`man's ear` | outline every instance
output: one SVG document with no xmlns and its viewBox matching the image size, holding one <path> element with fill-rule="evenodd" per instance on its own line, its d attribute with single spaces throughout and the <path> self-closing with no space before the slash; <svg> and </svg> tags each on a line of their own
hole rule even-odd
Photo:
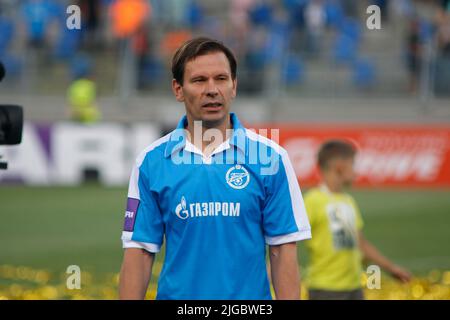
<svg viewBox="0 0 450 320">
<path fill-rule="evenodd" d="M 178 83 L 174 78 L 172 81 L 172 90 L 175 96 L 177 101 L 182 102 L 184 102 L 184 97 L 182 87 L 182 85 Z"/>
<path fill-rule="evenodd" d="M 233 81 L 233 87 L 232 98 L 235 98 L 237 93 L 237 78 L 231 81 Z"/>
</svg>

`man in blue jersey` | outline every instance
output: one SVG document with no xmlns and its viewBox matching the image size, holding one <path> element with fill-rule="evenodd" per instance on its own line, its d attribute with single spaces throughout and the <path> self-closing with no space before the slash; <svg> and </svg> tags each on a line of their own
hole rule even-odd
<svg viewBox="0 0 450 320">
<path fill-rule="evenodd" d="M 266 265 L 266 245 L 268 245 L 272 284 L 277 299 L 300 299 L 300 287 L 296 242 L 312 237 L 298 182 L 286 151 L 274 142 L 244 128 L 235 114 L 230 112 L 231 101 L 236 97 L 236 61 L 232 52 L 220 42 L 206 38 L 195 38 L 182 45 L 172 59 L 172 89 L 177 100 L 185 104 L 186 114 L 179 122 L 177 129 L 148 146 L 137 158 L 131 174 L 122 240 L 125 251 L 120 277 L 120 299 L 143 299 L 150 279 L 155 253 L 159 252 L 165 238 L 165 259 L 158 283 L 157 299 L 272 299 Z"/>
</svg>

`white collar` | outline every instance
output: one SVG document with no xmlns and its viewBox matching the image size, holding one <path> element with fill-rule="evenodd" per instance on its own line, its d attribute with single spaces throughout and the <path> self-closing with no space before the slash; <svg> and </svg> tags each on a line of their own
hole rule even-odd
<svg viewBox="0 0 450 320">
<path fill-rule="evenodd" d="M 211 164 L 211 159 L 213 155 L 224 151 L 225 150 L 229 149 L 231 147 L 228 139 L 215 148 L 213 152 L 208 156 L 206 156 L 203 152 L 187 139 L 186 140 L 186 144 L 185 142 L 184 150 L 192 153 L 200 155 L 202 158 L 204 163 Z"/>
</svg>

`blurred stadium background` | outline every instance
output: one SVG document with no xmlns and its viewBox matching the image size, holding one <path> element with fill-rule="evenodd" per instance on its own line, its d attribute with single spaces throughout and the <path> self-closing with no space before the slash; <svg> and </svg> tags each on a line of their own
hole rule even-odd
<svg viewBox="0 0 450 320">
<path fill-rule="evenodd" d="M 196 34 L 220 39 L 235 51 L 238 59 L 238 98 L 232 108 L 250 128 L 280 128 L 280 142 L 290 153 L 303 191 L 318 181 L 313 161 L 317 147 L 327 137 L 342 137 L 354 140 L 360 148 L 357 164 L 358 179 L 353 193 L 361 208 L 367 236 L 396 262 L 412 270 L 417 277 L 410 284 L 401 285 L 383 275 L 381 290 L 365 290 L 369 299 L 450 299 L 450 6 L 449 1 L 378 0 L 266 0 L 106 0 L 100 1 L 0 0 L 0 60 L 5 64 L 7 76 L 0 85 L 0 104 L 23 104 L 26 122 L 21 146 L 0 147 L 0 153 L 9 164 L 9 169 L 0 173 L 0 299 L 113 299 L 117 297 L 117 278 L 122 256 L 120 237 L 130 165 L 138 151 L 173 127 L 184 112 L 184 107 L 176 102 L 170 91 L 170 59 L 175 47 Z M 66 267 L 77 264 L 82 269 L 82 290 L 66 290 Z M 366 7 L 377 4 L 382 11 L 381 30 L 368 30 Z M 81 7 L 82 30 L 69 30 L 66 25 L 69 15 L 66 10 L 71 3 Z M 163 259 L 162 253 L 158 258 L 148 297 L 154 297 L 157 278 Z M 303 266 L 307 258 L 300 244 L 300 262 Z"/>
</svg>

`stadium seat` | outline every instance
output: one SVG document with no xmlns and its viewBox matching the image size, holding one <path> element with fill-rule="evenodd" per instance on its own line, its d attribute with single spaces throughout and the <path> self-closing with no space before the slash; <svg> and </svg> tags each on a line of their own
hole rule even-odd
<svg viewBox="0 0 450 320">
<path fill-rule="evenodd" d="M 285 9 L 289 11 L 296 8 L 298 5 L 306 3 L 309 0 L 283 0 L 282 2 Z"/>
<path fill-rule="evenodd" d="M 433 39 L 435 31 L 435 28 L 432 23 L 426 20 L 420 20 L 419 25 L 419 36 L 421 41 L 423 42 L 427 42 Z"/>
<path fill-rule="evenodd" d="M 160 79 L 164 76 L 164 67 L 163 63 L 156 58 L 154 57 L 148 57 L 145 62 L 144 65 L 142 72 L 142 77 L 141 81 L 142 81 L 141 85 L 145 87 L 147 85 L 157 84 L 160 83 Z"/>
<path fill-rule="evenodd" d="M 361 26 L 359 22 L 356 19 L 352 18 L 345 18 L 340 25 L 340 32 L 350 38 L 356 42 L 359 42 L 361 38 Z"/>
<path fill-rule="evenodd" d="M 204 14 L 202 8 L 195 2 L 197 1 L 191 1 L 186 14 L 186 19 L 187 25 L 191 28 L 195 28 L 202 24 L 204 19 Z"/>
<path fill-rule="evenodd" d="M 283 82 L 287 85 L 292 85 L 299 84 L 304 80 L 305 69 L 304 64 L 300 57 L 290 54 L 287 58 L 282 68 L 282 78 Z"/>
<path fill-rule="evenodd" d="M 359 88 L 363 89 L 371 87 L 375 83 L 376 79 L 376 75 L 375 66 L 373 63 L 366 59 L 359 59 L 353 64 L 352 75 L 352 80 L 354 85 Z"/>
<path fill-rule="evenodd" d="M 286 50 L 288 42 L 288 38 L 290 33 L 290 29 L 288 23 L 274 21 L 270 26 L 268 32 L 265 51 L 266 55 L 266 60 L 269 62 L 275 61 L 279 61 L 283 58 L 286 53 Z"/>
<path fill-rule="evenodd" d="M 255 25 L 269 25 L 272 21 L 272 8 L 267 4 L 259 4 L 252 8 L 249 13 L 249 17 L 251 22 Z"/>
<path fill-rule="evenodd" d="M 77 79 L 79 78 L 88 76 L 92 69 L 92 62 L 90 58 L 88 56 L 84 55 L 77 55 L 71 60 L 70 65 L 70 74 L 72 79 Z"/>
<path fill-rule="evenodd" d="M 326 16 L 327 26 L 332 28 L 336 28 L 340 27 L 344 19 L 344 14 L 343 10 L 341 6 L 338 1 L 332 0 L 327 0 L 325 4 L 325 12 Z"/>
<path fill-rule="evenodd" d="M 433 82 L 434 86 L 433 90 L 435 95 L 440 98 L 450 98 L 450 58 L 443 56 L 439 56 L 436 60 L 435 72 Z"/>
<path fill-rule="evenodd" d="M 251 50 L 246 54 L 245 59 L 245 64 L 249 70 L 259 70 L 263 68 L 266 63 L 266 57 L 265 53 L 261 50 L 253 49 L 255 50 Z"/>
<path fill-rule="evenodd" d="M 0 22 L 0 54 L 5 53 L 8 48 L 14 35 L 14 25 L 12 21 L 4 17 L 1 17 Z"/>
<path fill-rule="evenodd" d="M 350 63 L 354 62 L 357 53 L 358 45 L 356 41 L 350 37 L 342 33 L 338 35 L 338 36 L 334 45 L 333 52 L 333 57 L 335 62 L 339 64 L 343 64 Z"/>
<path fill-rule="evenodd" d="M 301 29 L 305 26 L 304 10 L 309 0 L 286 0 L 283 2 L 289 17 L 290 26 Z"/>
<path fill-rule="evenodd" d="M 0 60 L 4 65 L 5 70 L 9 80 L 15 77 L 19 76 L 22 70 L 22 63 L 20 59 L 12 55 L 8 54 L 0 54 Z"/>
<path fill-rule="evenodd" d="M 22 6 L 21 11 L 24 18 L 27 29 L 27 34 L 29 41 L 40 43 L 42 41 L 43 41 L 46 35 L 47 28 L 51 21 L 58 16 L 60 6 L 58 6 L 54 1 L 49 0 L 45 1 L 25 1 Z"/>
<path fill-rule="evenodd" d="M 55 58 L 65 60 L 72 58 L 75 53 L 76 53 L 81 41 L 81 31 L 76 29 L 72 30 L 65 28 L 60 28 L 63 30 L 60 35 L 54 49 L 54 54 Z"/>
</svg>

